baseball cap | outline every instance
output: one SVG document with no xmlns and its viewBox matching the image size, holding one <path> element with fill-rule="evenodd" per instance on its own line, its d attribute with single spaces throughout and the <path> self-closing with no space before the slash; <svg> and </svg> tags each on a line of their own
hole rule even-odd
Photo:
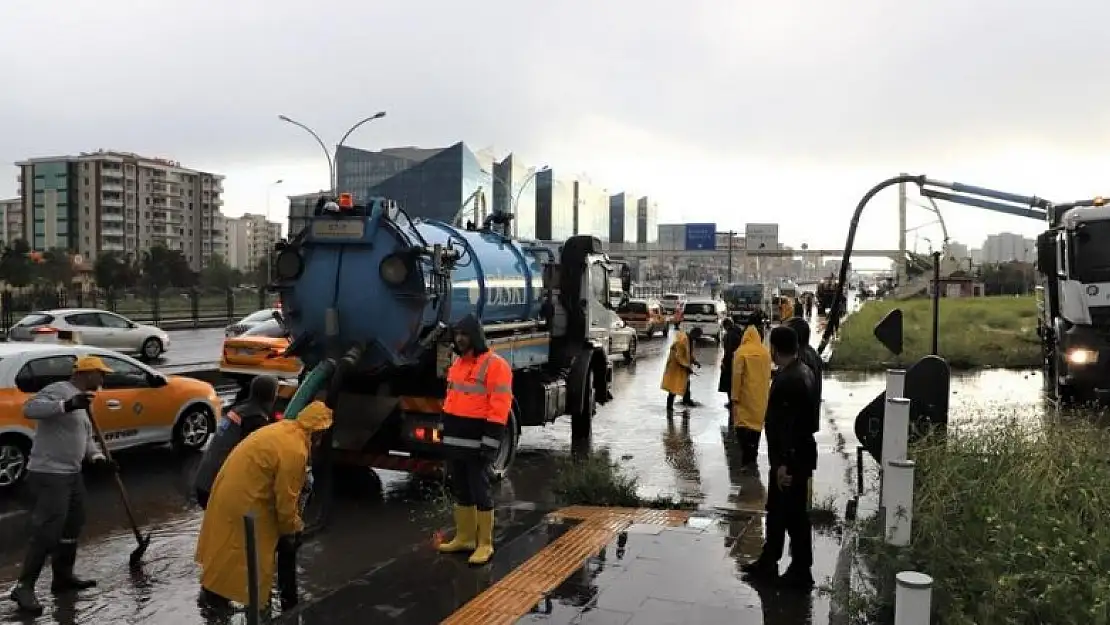
<svg viewBox="0 0 1110 625">
<path fill-rule="evenodd" d="M 112 369 L 107 366 L 102 359 L 94 355 L 84 355 L 78 357 L 74 365 L 74 372 L 91 372 L 112 373 Z"/>
</svg>

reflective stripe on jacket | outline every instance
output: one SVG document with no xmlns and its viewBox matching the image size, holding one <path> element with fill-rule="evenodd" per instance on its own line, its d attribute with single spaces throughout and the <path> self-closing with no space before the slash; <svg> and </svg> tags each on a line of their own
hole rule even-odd
<svg viewBox="0 0 1110 625">
<path fill-rule="evenodd" d="M 498 448 L 503 431 L 508 421 L 512 403 L 512 371 L 507 362 L 491 350 L 475 356 L 458 357 L 448 370 L 446 398 L 443 405 L 444 417 L 444 430 L 443 443 L 447 446 L 463 449 Z"/>
</svg>

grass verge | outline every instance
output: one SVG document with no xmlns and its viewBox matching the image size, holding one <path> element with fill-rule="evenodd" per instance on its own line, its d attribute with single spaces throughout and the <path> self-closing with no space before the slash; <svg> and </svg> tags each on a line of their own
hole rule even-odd
<svg viewBox="0 0 1110 625">
<path fill-rule="evenodd" d="M 866 583 L 834 586 L 830 592 L 841 595 L 836 603 L 852 608 L 851 622 L 874 622 L 892 614 L 893 580 L 899 570 L 923 571 L 934 578 L 933 604 L 938 620 L 948 625 L 1000 623 L 1106 623 L 1110 614 L 1110 525 L 1110 464 L 1106 457 L 1110 434 L 1087 422 L 1031 427 L 1014 422 L 950 432 L 947 441 L 926 441 L 911 452 L 917 466 L 911 545 L 904 549 L 889 548 L 882 539 L 882 526 L 877 517 L 860 522 L 857 556 L 869 573 Z"/>
<path fill-rule="evenodd" d="M 940 302 L 940 353 L 953 369 L 972 369 L 986 367 L 1022 368 L 1041 366 L 1040 342 L 1036 333 L 1037 311 L 1034 297 L 1001 296 L 980 298 L 942 298 Z M 930 352 L 932 325 L 931 299 L 916 299 L 903 301 L 875 301 L 865 303 L 862 308 L 845 319 L 830 361 L 832 368 L 862 370 L 881 369 L 896 359 L 873 335 L 874 328 L 892 308 L 902 308 L 904 323 L 904 351 L 900 359 L 903 363 L 912 363 Z"/>
<path fill-rule="evenodd" d="M 639 493 L 639 480 L 610 458 L 609 450 L 603 449 L 586 456 L 566 458 L 560 461 L 553 480 L 552 491 L 561 505 L 579 505 L 625 507 L 643 507 L 659 509 L 694 509 L 698 504 L 665 495 L 648 498 L 641 497 Z"/>
</svg>

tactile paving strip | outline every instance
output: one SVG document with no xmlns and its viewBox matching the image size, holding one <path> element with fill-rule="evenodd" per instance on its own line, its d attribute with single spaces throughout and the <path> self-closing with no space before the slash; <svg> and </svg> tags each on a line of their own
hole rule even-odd
<svg viewBox="0 0 1110 625">
<path fill-rule="evenodd" d="M 671 526 L 682 526 L 690 515 L 685 511 L 573 506 L 556 511 L 548 517 L 554 521 L 564 520 L 580 522 L 524 563 L 466 604 L 444 621 L 442 625 L 511 625 L 530 611 L 585 563 L 591 557 L 596 555 L 621 532 L 633 524 L 647 524 Z"/>
</svg>

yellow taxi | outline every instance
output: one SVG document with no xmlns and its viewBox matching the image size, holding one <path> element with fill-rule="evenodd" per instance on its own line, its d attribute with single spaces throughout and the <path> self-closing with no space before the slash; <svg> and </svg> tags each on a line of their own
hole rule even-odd
<svg viewBox="0 0 1110 625">
<path fill-rule="evenodd" d="M 170 443 L 180 451 L 198 451 L 203 449 L 221 414 L 221 401 L 212 385 L 192 378 L 166 375 L 130 357 L 111 350 L 82 345 L 11 342 L 0 344 L 0 492 L 18 484 L 25 475 L 28 456 L 34 437 L 35 423 L 22 415 L 23 403 L 48 384 L 70 378 L 75 359 L 84 353 L 98 356 L 114 372 L 106 375 L 103 388 L 96 394 L 91 413 L 103 433 L 110 452 L 139 446 Z"/>
<path fill-rule="evenodd" d="M 225 338 L 222 349 L 219 370 L 224 376 L 237 380 L 242 384 L 259 375 L 270 375 L 282 379 L 296 379 L 304 367 L 298 358 L 284 356 L 284 352 L 290 343 L 287 332 L 277 320 L 272 318 L 256 325 L 238 335 Z"/>
</svg>

